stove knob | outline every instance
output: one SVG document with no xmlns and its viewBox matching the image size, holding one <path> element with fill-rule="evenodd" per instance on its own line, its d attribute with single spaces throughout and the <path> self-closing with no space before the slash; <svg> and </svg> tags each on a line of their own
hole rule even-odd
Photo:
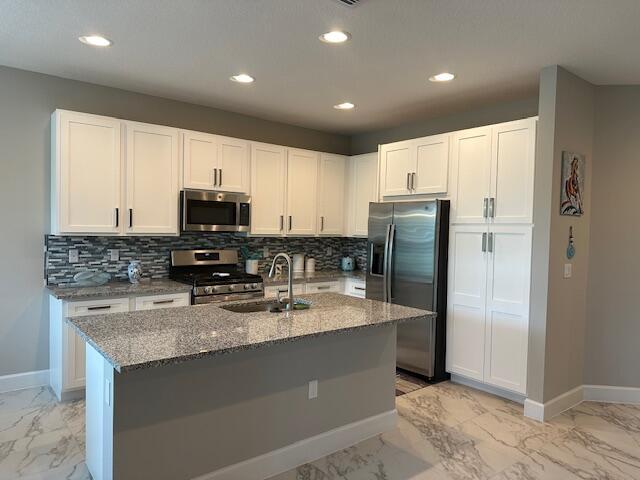
<svg viewBox="0 0 640 480">
<path fill-rule="evenodd" d="M 220 286 L 214 286 L 213 288 L 213 292 L 218 293 L 222 292 L 222 287 Z M 212 288 L 210 287 L 209 287 L 207 288 Z"/>
<path fill-rule="evenodd" d="M 207 286 L 204 288 L 204 292 L 207 294 L 211 294 L 213 291 L 213 287 L 209 286 Z"/>
<path fill-rule="evenodd" d="M 258 287 L 259 287 L 257 283 L 253 283 L 251 287 L 253 288 L 251 289 L 258 289 Z"/>
<path fill-rule="evenodd" d="M 233 292 L 236 288 L 235 289 L 236 285 L 228 285 L 228 290 L 229 292 Z"/>
<path fill-rule="evenodd" d="M 252 288 L 252 284 L 245 284 L 244 287 L 245 290 L 251 290 Z"/>
</svg>

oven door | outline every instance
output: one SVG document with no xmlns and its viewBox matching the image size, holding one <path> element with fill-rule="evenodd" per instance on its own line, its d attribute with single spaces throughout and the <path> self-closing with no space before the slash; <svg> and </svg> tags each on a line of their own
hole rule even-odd
<svg viewBox="0 0 640 480">
<path fill-rule="evenodd" d="M 250 223 L 250 196 L 232 193 L 198 190 L 182 190 L 181 195 L 181 231 L 190 231 L 245 232 L 249 231 Z"/>
</svg>

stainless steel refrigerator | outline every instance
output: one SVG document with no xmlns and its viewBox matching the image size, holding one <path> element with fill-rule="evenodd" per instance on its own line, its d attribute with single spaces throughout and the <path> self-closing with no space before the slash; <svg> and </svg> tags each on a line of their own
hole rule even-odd
<svg viewBox="0 0 640 480">
<path fill-rule="evenodd" d="M 449 211 L 449 201 L 434 200 L 432 201 L 384 203 L 370 203 L 368 230 L 368 265 L 366 279 L 366 298 L 434 311 L 438 314 L 435 320 L 424 320 L 399 323 L 397 329 L 397 367 L 420 374 L 437 382 L 448 378 L 445 368 L 446 294 Z"/>
</svg>

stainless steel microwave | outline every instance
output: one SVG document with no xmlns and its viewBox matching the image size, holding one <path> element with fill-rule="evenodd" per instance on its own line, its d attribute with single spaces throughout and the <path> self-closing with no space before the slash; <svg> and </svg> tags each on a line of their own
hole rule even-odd
<svg viewBox="0 0 640 480">
<path fill-rule="evenodd" d="M 250 228 L 250 209 L 251 197 L 247 195 L 223 192 L 199 190 L 183 190 L 180 195 L 181 219 L 181 230 L 186 232 L 191 231 L 236 232 L 248 232 Z"/>
</svg>

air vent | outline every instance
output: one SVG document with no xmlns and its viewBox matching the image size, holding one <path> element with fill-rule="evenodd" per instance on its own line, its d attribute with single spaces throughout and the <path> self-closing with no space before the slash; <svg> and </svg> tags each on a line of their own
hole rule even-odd
<svg viewBox="0 0 640 480">
<path fill-rule="evenodd" d="M 345 5 L 352 7 L 356 6 L 360 1 L 361 0 L 336 0 L 339 2 Z"/>
</svg>

